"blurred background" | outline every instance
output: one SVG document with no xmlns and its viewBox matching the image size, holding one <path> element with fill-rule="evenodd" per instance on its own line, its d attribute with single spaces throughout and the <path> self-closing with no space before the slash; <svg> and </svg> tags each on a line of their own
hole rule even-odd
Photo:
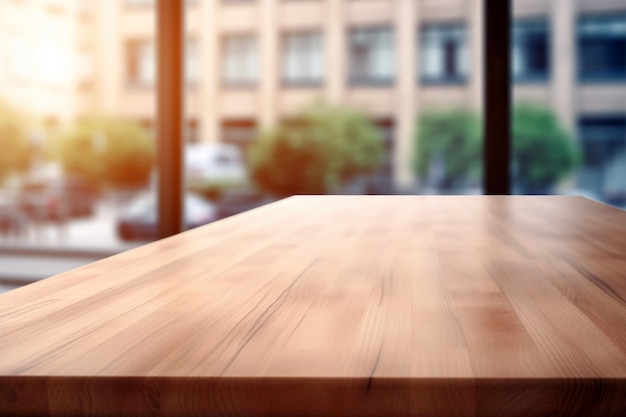
<svg viewBox="0 0 626 417">
<path fill-rule="evenodd" d="M 185 142 L 185 227 L 192 228 L 295 194 L 481 194 L 484 70 L 483 66 L 483 0 L 187 0 L 185 59 L 185 135 L 176 139 Z M 0 0 L 0 291 L 5 291 L 156 239 L 156 89 L 155 0 Z M 512 0 L 512 147 L 511 158 L 513 193 L 581 195 L 626 209 L 626 0 Z"/>
</svg>

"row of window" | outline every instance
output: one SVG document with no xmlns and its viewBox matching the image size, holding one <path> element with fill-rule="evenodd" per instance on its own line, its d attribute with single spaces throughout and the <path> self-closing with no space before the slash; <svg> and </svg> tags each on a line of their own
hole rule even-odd
<svg viewBox="0 0 626 417">
<path fill-rule="evenodd" d="M 146 39 L 133 39 L 126 42 L 125 49 L 126 56 L 125 61 L 126 79 L 130 86 L 153 87 L 156 77 L 156 46 L 154 41 Z M 185 78 L 188 84 L 193 84 L 197 82 L 199 78 L 199 63 L 198 59 L 199 53 L 197 40 L 194 37 L 186 40 L 185 51 Z"/>
<path fill-rule="evenodd" d="M 584 17 L 579 20 L 578 35 L 578 67 L 581 80 L 610 79 L 626 79 L 626 15 Z M 461 83 L 466 82 L 470 69 L 466 26 L 460 23 L 456 24 L 424 26 L 421 31 L 421 80 L 425 83 Z M 349 47 L 350 80 L 353 84 L 392 83 L 394 68 L 393 45 L 393 33 L 390 27 L 354 29 L 350 34 Z M 516 81 L 544 81 L 548 79 L 550 70 L 550 38 L 548 21 L 544 19 L 515 22 L 512 38 L 512 74 Z M 323 53 L 322 36 L 320 32 L 291 34 L 284 37 L 283 80 L 288 84 L 320 84 L 323 80 Z M 257 75 L 256 40 L 251 36 L 227 38 L 224 52 L 226 63 L 224 74 L 226 83 L 255 83 Z"/>
<path fill-rule="evenodd" d="M 614 15 L 594 16 L 583 16 L 578 20 L 577 33 L 577 61 L 578 77 L 582 81 L 626 80 L 626 14 L 620 13 Z M 518 80 L 546 80 L 549 76 L 551 64 L 551 39 L 548 21 L 544 19 L 516 23 L 513 33 L 512 64 L 514 77 Z"/>
<path fill-rule="evenodd" d="M 579 79 L 583 81 L 612 80 L 626 80 L 626 13 L 609 15 L 581 17 L 578 21 L 577 32 L 577 63 Z M 420 80 L 426 84 L 444 84 L 463 83 L 467 80 L 470 70 L 470 63 L 467 27 L 462 23 L 440 25 L 425 25 L 420 32 Z M 394 48 L 394 32 L 391 26 L 353 28 L 348 35 L 348 78 L 352 85 L 372 84 L 387 85 L 393 83 L 395 69 Z M 512 74 L 515 81 L 546 81 L 549 77 L 551 66 L 551 40 L 549 24 L 546 18 L 515 22 L 512 35 Z M 287 33 L 282 40 L 281 73 L 283 82 L 287 85 L 317 86 L 323 84 L 325 73 L 323 34 L 319 31 Z M 222 49 L 222 81 L 230 86 L 255 86 L 259 77 L 259 55 L 257 37 L 252 34 L 225 36 Z M 129 79 L 146 83 L 154 83 L 154 48 L 151 41 L 131 41 L 128 47 L 127 72 Z M 196 42 L 189 42 L 187 50 L 187 78 L 194 82 L 199 73 Z"/>
</svg>

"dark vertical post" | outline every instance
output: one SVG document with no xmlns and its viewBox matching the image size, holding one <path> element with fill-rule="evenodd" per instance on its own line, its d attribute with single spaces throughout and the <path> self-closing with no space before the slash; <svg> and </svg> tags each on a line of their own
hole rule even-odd
<svg viewBox="0 0 626 417">
<path fill-rule="evenodd" d="M 183 178 L 183 117 L 184 113 L 183 100 L 183 86 L 184 62 L 183 58 L 184 44 L 184 0 L 157 0 L 157 7 L 157 132 L 158 206 L 158 235 L 159 239 L 179 233 L 183 230 L 183 196 L 182 192 Z"/>
<path fill-rule="evenodd" d="M 484 86 L 485 112 L 484 163 L 484 191 L 486 195 L 510 194 L 511 105 L 510 62 L 511 0 L 484 0 L 485 43 L 484 54 L 485 81 Z"/>
</svg>

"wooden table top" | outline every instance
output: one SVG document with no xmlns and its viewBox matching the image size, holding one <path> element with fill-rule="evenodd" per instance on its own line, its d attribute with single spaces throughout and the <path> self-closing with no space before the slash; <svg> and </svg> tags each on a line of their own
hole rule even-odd
<svg viewBox="0 0 626 417">
<path fill-rule="evenodd" d="M 108 258 L 0 296 L 0 415 L 124 415 L 291 416 L 448 416 L 626 416 L 626 212 L 579 197 L 427 196 L 308 196 L 294 197 Z"/>
</svg>

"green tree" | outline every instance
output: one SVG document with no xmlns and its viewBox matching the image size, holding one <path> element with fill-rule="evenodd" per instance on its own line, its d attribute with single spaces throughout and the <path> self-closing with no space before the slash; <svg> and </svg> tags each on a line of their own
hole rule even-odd
<svg viewBox="0 0 626 417">
<path fill-rule="evenodd" d="M 93 118 L 80 122 L 57 138 L 55 155 L 66 173 L 82 177 L 98 184 L 120 188 L 143 186 L 148 182 L 155 158 L 155 144 L 146 131 L 138 124 L 130 121 L 112 118 Z"/>
<path fill-rule="evenodd" d="M 354 109 L 321 103 L 316 103 L 298 114 L 293 118 L 262 134 L 250 149 L 248 161 L 252 179 L 265 191 L 278 196 L 285 196 L 297 194 L 325 194 L 334 190 L 359 175 L 373 171 L 382 163 L 383 149 L 382 138 L 378 130 L 367 118 L 364 114 Z"/>
<path fill-rule="evenodd" d="M 27 128 L 28 124 L 25 115 L 4 101 L 0 101 L 0 184 L 10 175 L 17 172 L 24 172 L 29 168 L 32 154 L 31 145 L 27 137 Z"/>
<path fill-rule="evenodd" d="M 437 182 L 435 186 L 441 190 L 448 191 L 453 191 L 463 186 L 466 182 L 477 178 L 480 174 L 482 149 L 481 145 L 482 135 L 481 119 L 470 110 L 460 109 L 427 112 L 418 117 L 413 158 L 413 170 L 422 178 Z M 442 170 L 439 178 L 428 178 L 432 170 L 432 164 L 440 162 Z"/>
<path fill-rule="evenodd" d="M 555 115 L 550 109 L 535 105 L 525 104 L 516 105 L 513 112 L 513 163 L 514 179 L 519 188 L 519 192 L 526 194 L 541 194 L 551 192 L 552 187 L 569 174 L 578 164 L 580 160 L 580 151 L 577 145 L 570 137 Z"/>
</svg>

